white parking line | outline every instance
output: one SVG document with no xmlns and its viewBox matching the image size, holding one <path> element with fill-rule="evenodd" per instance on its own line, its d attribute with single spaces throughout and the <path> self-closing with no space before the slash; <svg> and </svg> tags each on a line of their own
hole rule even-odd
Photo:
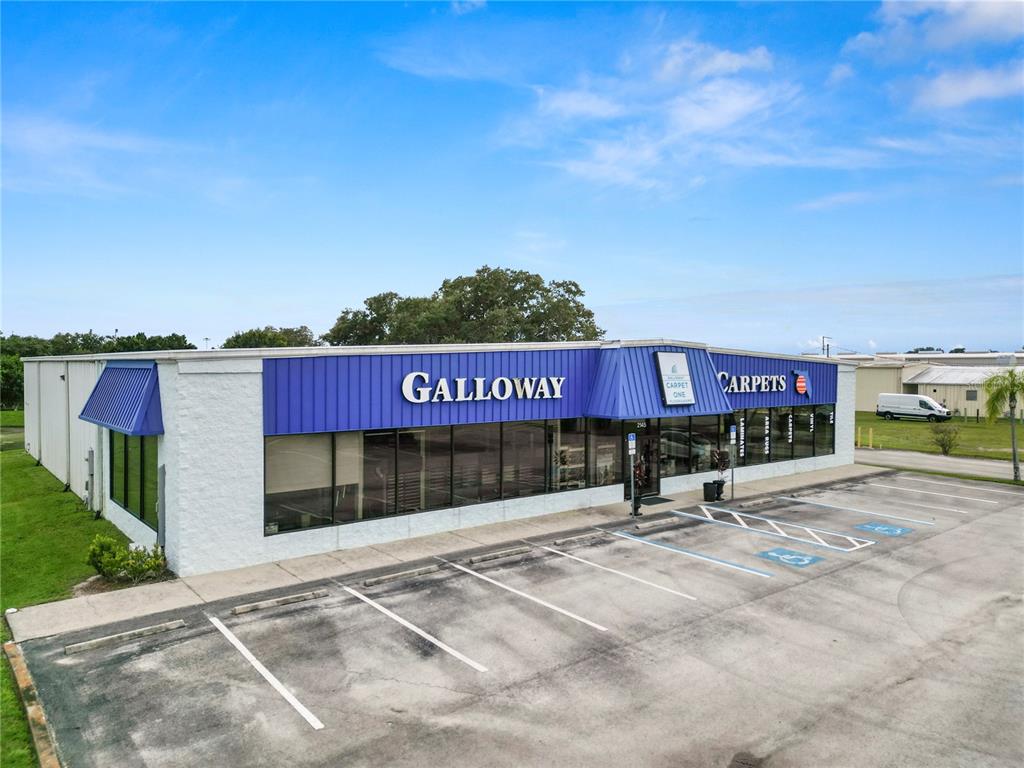
<svg viewBox="0 0 1024 768">
<path fill-rule="evenodd" d="M 568 553 L 547 546 L 539 545 L 535 545 L 540 548 L 552 553 L 586 564 L 598 569 L 609 572 L 668 593 L 692 600 L 697 600 L 694 596 L 674 590 L 615 569 L 601 565 Z"/>
<path fill-rule="evenodd" d="M 667 550 L 702 561 L 765 578 L 772 578 L 772 574 L 711 556 L 702 554 L 660 541 L 650 540 L 621 531 L 605 531 L 597 527 L 598 530 L 643 544 Z"/>
<path fill-rule="evenodd" d="M 608 631 L 606 627 L 591 621 L 569 611 L 561 608 L 541 599 L 506 585 L 470 569 L 440 557 L 435 556 L 436 559 L 459 570 L 526 599 L 548 608 L 600 631 Z"/>
<path fill-rule="evenodd" d="M 774 498 L 801 504 L 806 504 L 835 510 L 851 512 L 916 523 L 918 524 L 931 526 L 935 523 L 927 521 L 854 508 L 829 504 L 815 501 L 806 498 L 802 498 L 783 496 L 778 496 Z"/>
<path fill-rule="evenodd" d="M 479 672 L 488 672 L 487 668 L 462 654 L 430 634 L 419 628 L 368 597 L 347 586 L 341 585 L 343 589 L 357 598 L 418 635 L 442 650 Z"/>
<path fill-rule="evenodd" d="M 900 499 L 892 499 L 891 502 L 900 505 L 946 512 L 955 512 L 961 514 L 969 514 L 969 512 L 961 509 L 930 505 L 923 504 L 915 502 L 911 502 Z M 844 493 L 855 496 L 858 498 L 866 498 L 870 500 L 878 500 L 872 496 L 865 497 L 853 491 L 835 491 L 834 489 L 833 493 Z"/>
<path fill-rule="evenodd" d="M 929 495 L 933 495 L 966 500 L 970 500 L 992 504 L 998 504 L 998 502 L 992 500 L 973 497 L 968 497 L 936 492 L 918 490 L 914 489 L 869 482 L 866 485 L 886 488 Z"/>
<path fill-rule="evenodd" d="M 937 485 L 941 485 L 989 493 L 995 493 L 1009 495 L 1024 499 L 1024 493 L 984 487 L 939 481 L 930 480 L 917 477 L 900 478 L 913 482 L 919 482 Z"/>
<path fill-rule="evenodd" d="M 241 642 L 217 617 L 207 615 L 207 618 L 259 673 L 316 731 L 324 728 L 324 724 L 317 718 L 289 691 L 279 681 Z"/>
</svg>

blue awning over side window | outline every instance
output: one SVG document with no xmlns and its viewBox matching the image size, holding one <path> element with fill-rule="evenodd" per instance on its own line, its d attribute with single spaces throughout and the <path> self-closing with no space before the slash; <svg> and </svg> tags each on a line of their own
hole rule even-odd
<svg viewBox="0 0 1024 768">
<path fill-rule="evenodd" d="M 79 417 L 84 420 L 132 436 L 160 435 L 164 433 L 162 417 L 157 366 L 154 361 L 109 361 L 100 376 Z"/>
</svg>

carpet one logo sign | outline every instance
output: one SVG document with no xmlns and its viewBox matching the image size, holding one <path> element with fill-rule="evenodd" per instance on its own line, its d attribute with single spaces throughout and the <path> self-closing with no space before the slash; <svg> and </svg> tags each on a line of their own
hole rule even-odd
<svg viewBox="0 0 1024 768">
<path fill-rule="evenodd" d="M 789 375 L 732 375 L 728 372 L 724 371 L 717 373 L 724 391 L 728 394 L 737 394 L 779 392 L 788 391 L 791 387 L 797 394 L 810 398 L 812 393 L 810 373 L 805 370 L 792 370 Z"/>
</svg>

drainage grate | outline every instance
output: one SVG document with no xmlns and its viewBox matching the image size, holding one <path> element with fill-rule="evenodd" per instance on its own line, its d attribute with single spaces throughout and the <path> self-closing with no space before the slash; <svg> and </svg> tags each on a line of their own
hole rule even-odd
<svg viewBox="0 0 1024 768">
<path fill-rule="evenodd" d="M 747 752 L 740 752 L 734 756 L 728 766 L 728 768 L 761 768 L 764 762 L 764 758 L 759 758 Z"/>
</svg>

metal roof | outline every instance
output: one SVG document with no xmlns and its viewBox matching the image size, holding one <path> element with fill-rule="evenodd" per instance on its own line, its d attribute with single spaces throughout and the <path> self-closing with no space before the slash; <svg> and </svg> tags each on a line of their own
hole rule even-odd
<svg viewBox="0 0 1024 768">
<path fill-rule="evenodd" d="M 79 417 L 83 420 L 132 436 L 164 434 L 157 368 L 155 361 L 110 361 L 103 370 Z"/>
<path fill-rule="evenodd" d="M 338 346 L 294 347 L 198 350 L 167 350 L 51 356 L 21 357 L 22 362 L 41 362 L 139 360 L 165 362 L 188 360 L 254 359 L 360 355 L 399 355 L 441 353 L 508 352 L 560 349 L 594 349 L 636 347 L 667 345 L 706 349 L 710 352 L 719 352 L 738 355 L 761 356 L 802 361 L 809 359 L 841 366 L 856 366 L 855 362 L 834 357 L 778 353 L 715 347 L 696 342 L 660 338 L 655 339 L 554 342 L 446 344 Z"/>
<path fill-rule="evenodd" d="M 976 366 L 966 367 L 937 365 L 928 367 L 909 378 L 905 380 L 904 384 L 933 384 L 956 385 L 980 385 L 991 376 L 1008 370 L 1012 367 L 990 366 Z"/>
</svg>

